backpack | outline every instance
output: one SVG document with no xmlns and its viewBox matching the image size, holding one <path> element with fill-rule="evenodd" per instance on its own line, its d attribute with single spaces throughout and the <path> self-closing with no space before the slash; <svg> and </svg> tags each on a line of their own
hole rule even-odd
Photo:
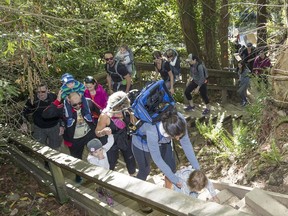
<svg viewBox="0 0 288 216">
<path fill-rule="evenodd" d="M 130 62 L 126 65 L 124 64 L 131 76 L 134 77 L 136 76 L 136 69 L 134 61 L 134 56 L 133 52 L 129 47 L 127 50 L 129 54 Z M 122 64 L 121 59 L 117 58 L 117 54 L 116 56 L 116 59 L 115 60 L 121 64 Z M 125 55 L 124 57 L 125 57 L 129 55 Z"/>
<path fill-rule="evenodd" d="M 180 57 L 178 53 L 175 49 L 169 49 L 165 52 L 167 57 L 167 51 L 171 50 L 173 53 L 173 57 L 177 58 L 175 63 L 173 60 L 174 63 L 172 65 L 172 62 L 170 62 L 170 66 L 173 74 L 175 76 L 173 77 L 179 76 L 181 72 L 180 61 Z"/>
<path fill-rule="evenodd" d="M 160 122 L 163 114 L 170 110 L 174 109 L 176 103 L 165 84 L 165 80 L 158 80 L 160 81 L 153 82 L 147 85 L 139 94 L 134 101 L 131 107 L 134 113 L 134 115 L 138 120 L 131 132 L 136 135 L 140 135 L 137 132 L 140 127 L 146 122 L 154 125 Z"/>
</svg>

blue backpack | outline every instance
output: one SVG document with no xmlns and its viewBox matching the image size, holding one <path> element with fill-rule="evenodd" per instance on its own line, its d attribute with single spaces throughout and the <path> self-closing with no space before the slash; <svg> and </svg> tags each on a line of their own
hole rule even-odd
<svg viewBox="0 0 288 216">
<path fill-rule="evenodd" d="M 140 137 L 144 140 L 146 140 L 146 137 L 140 134 L 138 129 L 145 123 L 149 123 L 157 126 L 157 131 L 160 139 L 161 135 L 158 129 L 158 124 L 161 120 L 162 115 L 168 111 L 174 109 L 176 103 L 174 99 L 165 84 L 165 80 L 158 80 L 160 81 L 153 82 L 147 85 L 138 95 L 135 99 L 133 98 L 134 101 L 131 107 L 134 113 L 134 115 L 138 120 L 134 126 L 130 127 L 130 134 L 136 135 Z"/>
<path fill-rule="evenodd" d="M 169 110 L 172 110 L 175 106 L 176 103 L 165 84 L 164 80 L 158 80 L 160 81 L 150 83 L 150 84 L 145 87 L 139 94 L 134 101 L 132 105 L 132 109 L 134 112 L 135 117 L 140 121 L 149 123 L 154 124 L 160 121 L 163 114 Z"/>
</svg>

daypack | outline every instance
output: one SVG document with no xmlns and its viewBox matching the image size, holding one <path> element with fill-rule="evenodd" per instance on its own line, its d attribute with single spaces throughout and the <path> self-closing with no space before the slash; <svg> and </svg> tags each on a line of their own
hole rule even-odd
<svg viewBox="0 0 288 216">
<path fill-rule="evenodd" d="M 130 62 L 128 64 L 124 64 L 131 76 L 134 77 L 136 76 L 136 69 L 134 61 L 134 56 L 133 52 L 129 47 L 127 50 L 129 54 Z M 121 65 L 122 63 L 121 59 L 117 58 L 117 54 L 115 60 L 119 62 Z M 123 56 L 125 57 L 129 56 L 127 55 Z M 119 50 L 118 52 L 120 52 Z"/>
<path fill-rule="evenodd" d="M 179 76 L 181 72 L 180 61 L 180 57 L 178 53 L 175 49 L 168 49 L 165 53 L 167 57 L 167 51 L 171 50 L 173 54 L 173 58 L 176 58 L 176 62 L 175 60 L 171 62 L 170 63 L 171 69 L 173 73 L 174 76 Z"/>
<path fill-rule="evenodd" d="M 158 80 L 160 81 L 153 82 L 147 85 L 138 95 L 134 101 L 131 107 L 137 120 L 136 124 L 130 129 L 132 133 L 137 135 L 137 130 L 141 127 L 144 122 L 149 123 L 154 125 L 160 121 L 163 114 L 170 110 L 174 109 L 176 103 L 174 99 L 165 84 L 165 80 Z"/>
</svg>

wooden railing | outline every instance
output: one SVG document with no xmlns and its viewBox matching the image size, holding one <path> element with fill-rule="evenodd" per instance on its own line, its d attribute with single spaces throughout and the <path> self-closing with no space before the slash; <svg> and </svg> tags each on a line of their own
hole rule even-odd
<svg viewBox="0 0 288 216">
<path fill-rule="evenodd" d="M 48 185 L 55 195 L 60 203 L 65 203 L 69 198 L 86 210 L 88 215 L 126 215 L 122 206 L 122 210 L 112 207 L 106 205 L 98 199 L 92 196 L 91 189 L 76 185 L 73 180 L 67 178 L 63 173 L 68 171 L 71 174 L 78 174 L 87 180 L 97 184 L 137 202 L 142 202 L 163 213 L 176 216 L 187 215 L 246 215 L 246 214 L 226 206 L 223 206 L 213 202 L 206 202 L 163 188 L 151 183 L 143 181 L 133 177 L 92 165 L 63 153 L 61 153 L 28 138 L 20 134 L 9 132 L 6 139 L 9 144 L 7 144 L 7 149 L 10 153 L 11 158 L 21 166 L 36 177 L 40 182 Z M 50 172 L 43 168 L 43 160 L 48 161 L 50 168 Z"/>
<path fill-rule="evenodd" d="M 208 91 L 211 90 L 217 90 L 221 91 L 221 96 L 222 102 L 226 102 L 227 101 L 228 91 L 231 91 L 236 92 L 237 88 L 237 84 L 238 74 L 233 71 L 226 70 L 208 69 L 209 78 L 208 87 Z M 148 80 L 147 79 L 147 72 L 148 74 L 155 70 L 153 63 L 135 62 L 136 66 L 137 74 L 138 77 L 137 82 L 141 82 L 140 83 L 141 88 Z M 175 83 L 175 87 L 179 87 L 185 89 L 188 78 L 189 72 L 190 74 L 189 67 L 181 67 L 181 79 Z"/>
</svg>

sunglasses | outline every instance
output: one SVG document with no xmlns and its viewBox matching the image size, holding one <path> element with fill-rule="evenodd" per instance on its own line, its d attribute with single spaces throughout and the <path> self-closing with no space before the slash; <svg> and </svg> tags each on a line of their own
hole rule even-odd
<svg viewBox="0 0 288 216">
<path fill-rule="evenodd" d="M 111 57 L 109 58 L 105 58 L 106 61 L 113 60 L 114 58 L 115 57 Z"/>
<path fill-rule="evenodd" d="M 82 102 L 78 102 L 80 103 L 71 104 L 72 107 L 76 107 L 82 105 Z"/>
<path fill-rule="evenodd" d="M 45 91 L 37 91 L 37 93 L 46 93 L 46 89 Z"/>
</svg>

